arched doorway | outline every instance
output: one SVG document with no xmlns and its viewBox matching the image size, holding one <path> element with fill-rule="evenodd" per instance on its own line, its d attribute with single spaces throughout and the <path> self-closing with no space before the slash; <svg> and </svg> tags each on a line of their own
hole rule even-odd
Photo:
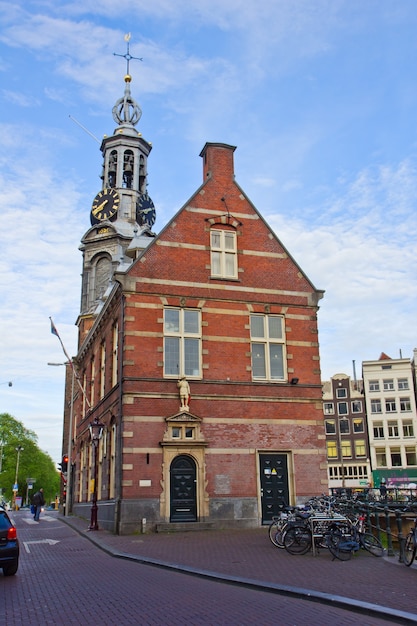
<svg viewBox="0 0 417 626">
<path fill-rule="evenodd" d="M 170 469 L 170 522 L 192 522 L 197 521 L 196 473 L 196 465 L 194 460 L 189 455 L 179 455 L 173 459 Z"/>
</svg>

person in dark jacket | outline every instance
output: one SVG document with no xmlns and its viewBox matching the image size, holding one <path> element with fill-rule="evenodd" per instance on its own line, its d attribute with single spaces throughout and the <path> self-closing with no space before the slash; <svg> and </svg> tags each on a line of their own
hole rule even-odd
<svg viewBox="0 0 417 626">
<path fill-rule="evenodd" d="M 34 520 L 39 523 L 39 518 L 42 506 L 45 504 L 45 501 L 43 493 L 43 488 L 40 488 L 38 492 L 35 493 L 32 499 L 32 502 L 35 508 L 34 516 Z"/>
<path fill-rule="evenodd" d="M 384 478 L 381 480 L 380 489 L 380 499 L 385 501 L 387 497 L 387 488 L 385 479 Z"/>
</svg>

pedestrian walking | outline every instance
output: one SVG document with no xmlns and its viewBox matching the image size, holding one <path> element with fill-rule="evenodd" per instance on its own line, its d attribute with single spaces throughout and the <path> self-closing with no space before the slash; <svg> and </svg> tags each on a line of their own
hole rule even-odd
<svg viewBox="0 0 417 626">
<path fill-rule="evenodd" d="M 40 488 L 39 491 L 34 494 L 32 499 L 32 503 L 35 508 L 34 515 L 34 520 L 38 522 L 39 522 L 39 518 L 41 511 L 42 506 L 45 504 L 45 501 L 43 493 L 43 488 Z"/>
<path fill-rule="evenodd" d="M 386 481 L 384 478 L 381 480 L 380 489 L 380 499 L 385 501 L 387 497 L 387 490 Z"/>
</svg>

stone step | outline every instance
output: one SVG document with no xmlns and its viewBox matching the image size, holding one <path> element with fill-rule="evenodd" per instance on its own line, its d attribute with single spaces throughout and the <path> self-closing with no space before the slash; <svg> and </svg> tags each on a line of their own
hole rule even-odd
<svg viewBox="0 0 417 626">
<path fill-rule="evenodd" d="M 175 523 L 160 523 L 156 524 L 156 532 L 160 533 L 165 532 L 183 532 L 192 531 L 211 530 L 216 528 L 216 524 L 212 522 L 179 522 Z"/>
</svg>

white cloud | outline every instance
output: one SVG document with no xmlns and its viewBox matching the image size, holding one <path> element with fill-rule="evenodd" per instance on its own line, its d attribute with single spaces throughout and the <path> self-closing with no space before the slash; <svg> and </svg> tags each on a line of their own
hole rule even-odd
<svg viewBox="0 0 417 626">
<path fill-rule="evenodd" d="M 59 341 L 49 333 L 49 316 L 53 317 L 70 355 L 77 350 L 75 321 L 79 310 L 81 258 L 79 242 L 87 228 L 90 203 L 100 186 L 101 157 L 97 144 L 69 119 L 70 114 L 96 137 L 113 132 L 112 105 L 123 95 L 125 60 L 112 55 L 125 52 L 124 32 L 132 32 L 131 54 L 145 60 L 132 62 L 132 93 L 144 112 L 139 128 L 154 146 L 149 162 L 150 192 L 158 202 L 157 229 L 161 228 L 202 182 L 199 152 L 207 140 L 236 144 L 235 177 L 316 287 L 327 292 L 320 304 L 319 323 L 323 375 L 349 370 L 352 362 L 375 358 L 383 351 L 396 357 L 400 348 L 407 357 L 415 346 L 416 287 L 414 251 L 417 232 L 415 198 L 417 163 L 413 122 L 417 115 L 417 89 L 413 81 L 413 43 L 417 16 L 410 0 L 355 4 L 341 0 L 282 0 L 261 5 L 251 0 L 147 0 L 130 3 L 127 16 L 113 0 L 20 1 L 0 3 L 3 122 L 0 126 L 3 149 L 0 154 L 0 300 L 2 308 L 2 349 L 0 353 L 0 383 L 13 379 L 14 387 L 0 386 L 1 406 L 39 433 L 41 446 L 60 458 L 64 368 L 48 368 L 47 362 L 65 360 Z"/>
</svg>

